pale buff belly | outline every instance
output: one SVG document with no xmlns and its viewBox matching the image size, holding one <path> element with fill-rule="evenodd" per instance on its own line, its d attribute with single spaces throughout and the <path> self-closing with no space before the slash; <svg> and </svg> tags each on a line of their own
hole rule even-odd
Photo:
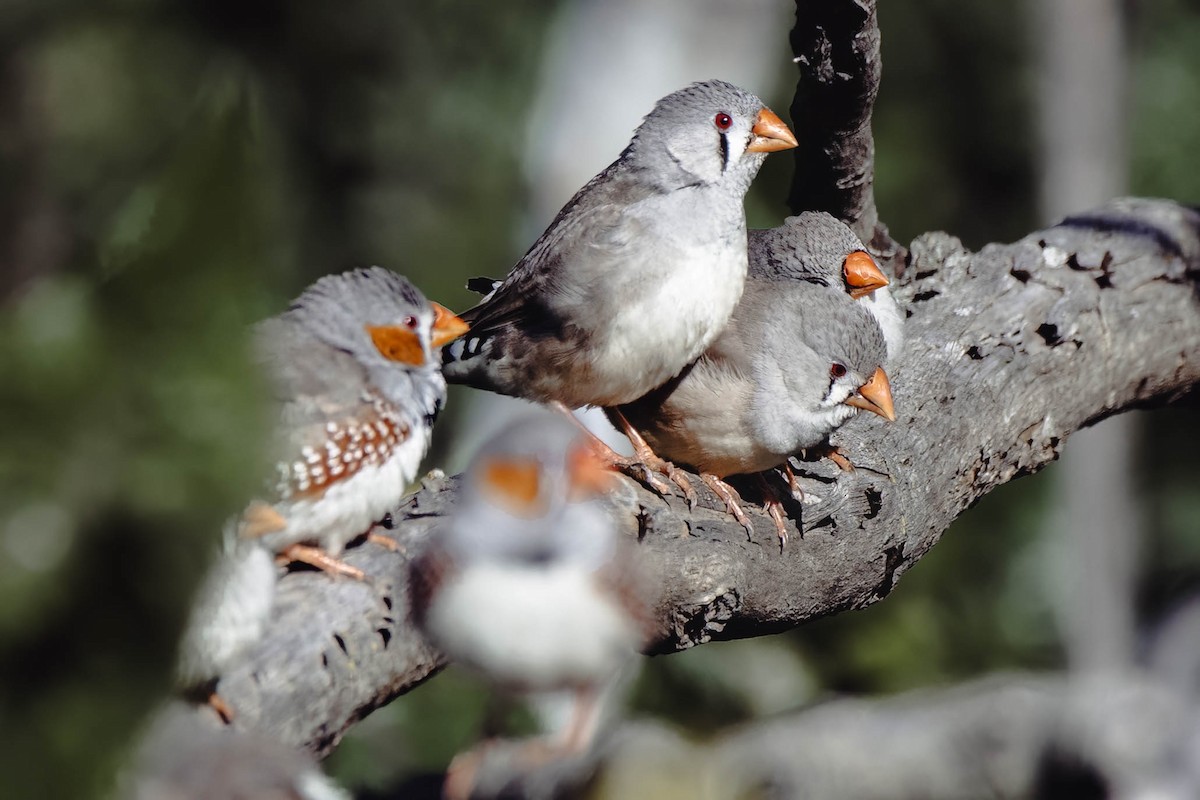
<svg viewBox="0 0 1200 800">
<path fill-rule="evenodd" d="M 627 288 L 624 294 L 636 298 L 613 312 L 607 325 L 593 332 L 590 354 L 583 365 L 586 376 L 567 404 L 574 407 L 585 405 L 614 406 L 635 400 L 674 377 L 686 366 L 700 356 L 725 327 L 741 295 L 745 278 L 745 259 L 730 258 L 716 261 L 704 254 L 691 259 L 660 282 L 649 281 L 640 286 Z"/>
</svg>

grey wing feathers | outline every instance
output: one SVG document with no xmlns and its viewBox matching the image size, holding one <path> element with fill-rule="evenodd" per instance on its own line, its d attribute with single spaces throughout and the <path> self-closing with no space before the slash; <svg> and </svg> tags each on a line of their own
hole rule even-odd
<svg viewBox="0 0 1200 800">
<path fill-rule="evenodd" d="M 257 354 L 259 362 L 265 369 L 275 396 L 279 418 L 272 453 L 282 461 L 289 462 L 299 457 L 305 447 L 323 448 L 328 437 L 327 422 L 351 419 L 373 419 L 376 415 L 371 400 L 363 396 L 363 389 L 368 383 L 366 369 L 354 356 L 330 346 L 284 319 L 276 318 L 262 323 L 257 331 Z"/>
<path fill-rule="evenodd" d="M 562 337 L 564 323 L 555 308 L 557 300 L 568 303 L 581 301 L 580 295 L 592 278 L 579 265 L 578 254 L 586 248 L 603 265 L 603 251 L 622 248 L 630 237 L 621 233 L 626 209 L 652 193 L 650 189 L 624 175 L 617 161 L 582 188 L 559 212 L 554 220 L 513 269 L 507 278 L 480 303 L 459 315 L 471 326 L 465 347 L 468 353 L 471 340 L 482 341 L 507 331 L 518 331 L 533 338 Z M 456 348 L 453 358 L 462 349 Z"/>
</svg>

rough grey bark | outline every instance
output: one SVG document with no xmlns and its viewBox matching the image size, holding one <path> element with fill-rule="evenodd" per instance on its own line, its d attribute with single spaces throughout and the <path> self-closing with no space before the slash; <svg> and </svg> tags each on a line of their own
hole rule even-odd
<svg viewBox="0 0 1200 800">
<path fill-rule="evenodd" d="M 702 505 L 690 513 L 680 498 L 661 499 L 637 486 L 612 500 L 614 514 L 627 536 L 638 538 L 642 559 L 659 581 L 658 634 L 649 651 L 663 654 L 712 640 L 754 636 L 788 628 L 820 616 L 869 605 L 888 595 L 902 574 L 933 546 L 957 515 L 992 488 L 1050 463 L 1074 430 L 1124 409 L 1167 403 L 1200 381 L 1200 213 L 1166 201 L 1124 200 L 1008 245 L 990 245 L 973 255 L 947 234 L 929 234 L 912 243 L 910 267 L 896 292 L 910 306 L 909 343 L 892 381 L 899 418 L 892 424 L 861 414 L 833 438 L 860 468 L 845 475 L 823 464 L 807 465 L 803 482 L 814 504 L 802 506 L 803 531 L 780 554 L 770 520 L 749 507 L 756 531 L 752 541 L 702 488 Z M 432 675 L 442 659 L 408 624 L 406 565 L 455 499 L 455 480 L 435 480 L 397 510 L 394 535 L 404 550 L 394 553 L 370 543 L 350 550 L 346 559 L 370 575 L 369 585 L 301 571 L 284 577 L 270 636 L 218 686 L 239 713 L 234 725 L 264 730 L 324 755 L 356 720 Z"/>
<path fill-rule="evenodd" d="M 901 250 L 879 219 L 873 195 L 874 167 L 874 142 L 871 127 L 871 114 L 881 78 L 880 40 L 875 0 L 796 0 L 796 23 L 789 36 L 799 75 L 790 114 L 800 142 L 795 151 L 795 170 L 788 202 L 793 214 L 808 210 L 826 211 L 846 221 L 873 252 L 890 261 Z"/>
</svg>

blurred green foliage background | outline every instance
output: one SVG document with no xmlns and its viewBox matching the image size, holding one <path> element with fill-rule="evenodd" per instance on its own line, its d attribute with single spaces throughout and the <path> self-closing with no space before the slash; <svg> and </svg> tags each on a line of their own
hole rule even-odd
<svg viewBox="0 0 1200 800">
<path fill-rule="evenodd" d="M 0 764 L 4 797 L 83 797 L 104 794 L 138 721 L 167 689 L 177 628 L 222 521 L 264 474 L 262 391 L 246 356 L 246 325 L 278 310 L 311 279 L 357 265 L 380 263 L 411 276 L 429 295 L 456 309 L 469 305 L 465 276 L 503 273 L 528 244 L 517 236 L 525 195 L 519 160 L 545 37 L 558 3 L 229 0 L 2 0 L 0 9 L 0 489 Z M 1063 658 L 1051 614 L 1043 536 L 1046 484 L 1040 477 L 1001 488 L 965 516 L 885 603 L 767 640 L 719 645 L 649 662 L 635 694 L 636 713 L 660 715 L 702 738 L 727 725 L 837 691 L 885 692 L 959 679 L 1003 667 L 1054 667 Z M 900 242 L 932 228 L 954 231 L 971 247 L 1018 238 L 1035 227 L 1035 72 L 1025 4 L 890 0 L 880 6 L 885 71 L 875 118 L 878 204 Z M 1132 192 L 1195 201 L 1200 195 L 1200 3 L 1148 0 L 1130 6 Z M 328 764 L 346 785 L 376 793 L 435 772 L 492 721 L 485 692 L 468 677 L 451 671 L 366 721 Z M 1200 433 L 1186 404 L 1150 416 L 1141 473 L 1151 516 L 1141 613 L 1148 621 L 1195 588 L 1200 574 L 1200 504 L 1195 457 L 1178 446 Z M 749 201 L 751 225 L 770 226 L 781 220 L 789 163 L 773 158 Z M 785 109 L 795 74 L 781 63 L 776 87 L 754 87 Z M 440 430 L 441 446 L 454 435 L 453 412 Z"/>
</svg>

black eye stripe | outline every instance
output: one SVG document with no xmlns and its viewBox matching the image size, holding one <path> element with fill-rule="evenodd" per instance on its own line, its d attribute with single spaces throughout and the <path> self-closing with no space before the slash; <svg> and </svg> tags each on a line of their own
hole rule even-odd
<svg viewBox="0 0 1200 800">
<path fill-rule="evenodd" d="M 729 162 L 729 144 L 727 135 L 723 132 L 719 132 L 719 139 L 720 149 L 722 164 L 722 172 L 727 169 Z"/>
</svg>

